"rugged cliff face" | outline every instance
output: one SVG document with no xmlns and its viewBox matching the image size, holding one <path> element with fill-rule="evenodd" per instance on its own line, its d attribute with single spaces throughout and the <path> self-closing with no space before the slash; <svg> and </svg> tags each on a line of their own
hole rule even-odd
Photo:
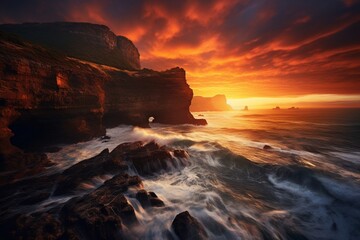
<svg viewBox="0 0 360 240">
<path fill-rule="evenodd" d="M 227 104 L 227 100 L 225 96 L 226 95 L 216 95 L 212 97 L 208 97 L 194 96 L 191 103 L 190 110 L 194 112 L 199 111 L 228 111 L 233 110 L 231 106 Z"/>
<path fill-rule="evenodd" d="M 4 34 L 0 34 L 0 161 L 3 169 L 15 168 L 27 161 L 30 157 L 19 157 L 21 150 L 35 150 L 42 146 L 54 143 L 62 143 L 80 141 L 105 134 L 105 128 L 123 123 L 144 126 L 148 126 L 148 117 L 154 117 L 156 122 L 172 124 L 190 123 L 195 124 L 206 124 L 206 120 L 196 120 L 189 111 L 189 107 L 193 94 L 185 78 L 185 70 L 177 68 L 162 72 L 156 72 L 148 69 L 132 71 L 117 69 L 69 58 Z"/>
<path fill-rule="evenodd" d="M 57 23 L 36 23 L 14 24 L 8 24 L 0 25 L 0 30 L 13 33 L 24 39 L 55 50 L 72 57 L 106 65 L 116 67 L 121 69 L 136 70 L 140 70 L 140 55 L 134 44 L 128 38 L 121 36 L 117 36 L 106 26 L 87 23 L 79 23 L 59 22 Z"/>
</svg>

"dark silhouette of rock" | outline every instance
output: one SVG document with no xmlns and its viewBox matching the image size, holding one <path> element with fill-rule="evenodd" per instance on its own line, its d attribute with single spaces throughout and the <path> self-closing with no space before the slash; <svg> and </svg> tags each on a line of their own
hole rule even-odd
<svg viewBox="0 0 360 240">
<path fill-rule="evenodd" d="M 54 195 L 68 194 L 75 190 L 82 182 L 89 180 L 95 176 L 99 176 L 110 173 L 111 174 L 122 172 L 129 168 L 121 158 L 111 156 L 108 149 L 105 149 L 98 155 L 89 159 L 80 162 L 65 170 L 60 177 L 58 181 L 56 189 Z"/>
<path fill-rule="evenodd" d="M 129 186 L 141 184 L 141 179 L 136 176 L 130 176 L 126 174 L 120 174 L 105 182 L 102 186 L 88 194 L 87 194 L 80 198 L 76 198 L 68 202 L 63 208 L 62 213 L 67 218 L 74 214 L 81 218 L 88 218 L 89 221 L 96 221 L 98 217 L 102 217 L 104 209 L 107 217 L 108 215 L 120 218 L 126 224 L 132 224 L 137 222 L 134 210 L 122 194 L 127 190 Z M 100 213 L 93 216 L 92 211 Z"/>
<path fill-rule="evenodd" d="M 175 157 L 182 158 L 188 158 L 188 155 L 186 151 L 184 150 L 174 150 L 173 152 Z"/>
<path fill-rule="evenodd" d="M 123 225 L 130 226 L 137 223 L 137 219 L 133 208 L 129 203 L 123 194 L 131 186 L 141 186 L 141 179 L 137 176 L 130 176 L 126 174 L 120 174 L 107 181 L 100 187 L 81 197 L 76 197 L 59 206 L 56 206 L 46 212 L 38 212 L 28 215 L 24 214 L 8 218 L 6 222 L 1 218 L 0 225 L 0 232 L 8 239 L 106 239 L 122 239 L 122 233 Z"/>
<path fill-rule="evenodd" d="M 188 163 L 186 158 L 182 158 L 176 159 L 171 154 L 172 149 L 165 147 L 160 147 L 156 142 L 151 142 L 138 148 L 128 152 L 126 156 L 126 160 L 132 163 L 132 164 L 140 175 L 152 175 L 160 171 L 165 171 L 170 170 L 173 168 L 184 166 Z M 176 154 L 177 155 L 185 156 L 186 153 L 184 153 L 178 150 Z"/>
<path fill-rule="evenodd" d="M 8 24 L 0 25 L 0 30 L 13 33 L 20 36 L 25 39 L 32 42 L 60 52 L 72 57 L 100 64 L 111 66 L 122 69 L 135 70 L 140 70 L 140 55 L 136 47 L 130 40 L 123 36 L 116 36 L 107 26 L 87 23 L 63 22 L 57 22 L 55 23 L 35 23 L 13 24 Z"/>
<path fill-rule="evenodd" d="M 212 97 L 208 97 L 194 96 L 191 103 L 190 109 L 192 112 L 205 111 L 228 111 L 233 110 L 231 106 L 227 104 L 227 100 L 225 96 L 226 95 L 217 95 Z"/>
<path fill-rule="evenodd" d="M 41 214 L 23 215 L 18 218 L 16 222 L 16 230 L 14 230 L 14 236 L 13 234 L 14 239 L 59 239 L 63 236 L 64 232 L 64 228 L 62 224 L 54 215 L 47 213 L 43 213 Z"/>
<path fill-rule="evenodd" d="M 145 190 L 139 190 L 136 195 L 137 200 L 139 201 L 143 208 L 147 208 L 151 206 L 154 207 L 161 207 L 165 206 L 164 202 L 158 198 L 158 196 L 153 192 L 148 192 Z"/>
<path fill-rule="evenodd" d="M 174 220 L 172 224 L 172 229 L 173 227 L 174 231 L 179 238 L 181 240 L 199 240 L 208 239 L 208 236 L 205 230 L 201 224 L 194 218 L 190 215 L 188 211 L 186 211 L 177 215 Z"/>
<path fill-rule="evenodd" d="M 150 164 L 159 156 L 167 156 L 161 160 L 167 162 L 167 168 L 155 169 L 155 171 L 166 170 L 174 161 L 187 160 L 179 156 L 187 156 L 186 152 L 182 150 L 176 150 L 151 142 L 147 144 L 140 142 L 119 144 L 111 153 L 106 149 L 99 154 L 89 159 L 81 161 L 60 173 L 45 175 L 17 181 L 0 186 L 0 229 L 1 237 L 7 239 L 124 239 L 124 227 L 128 228 L 138 224 L 134 209 L 124 194 L 132 187 L 138 190 L 135 196 L 144 208 L 153 207 L 164 207 L 164 202 L 153 192 L 147 192 L 143 187 L 140 176 L 131 176 L 123 172 L 129 164 L 133 164 L 133 160 L 147 156 L 150 160 L 144 160 L 144 164 Z M 96 188 L 91 188 L 77 192 L 77 196 L 61 203 L 46 202 L 49 197 L 57 199 L 57 195 L 63 195 L 62 199 L 72 195 L 79 184 L 91 180 L 94 176 L 111 174 L 116 175 Z M 32 212 L 37 203 L 41 206 L 36 212 Z M 173 155 L 178 155 L 177 159 L 168 157 Z"/>
<path fill-rule="evenodd" d="M 65 170 L 58 179 L 54 195 L 72 194 L 80 184 L 91 179 L 96 176 L 101 176 L 107 174 L 118 174 L 123 172 L 128 169 L 127 163 L 130 162 L 141 175 L 152 175 L 160 171 L 172 170 L 170 168 L 182 167 L 187 164 L 187 153 L 183 150 L 174 150 L 165 146 L 161 147 L 153 141 L 147 144 L 140 142 L 134 142 L 132 143 L 123 143 L 116 147 L 110 154 L 107 148 L 99 154 L 89 159 L 80 162 Z M 173 152 L 174 155 L 180 159 L 175 159 L 170 152 Z"/>
<path fill-rule="evenodd" d="M 248 106 L 245 106 L 243 110 L 246 111 L 248 111 L 248 109 L 249 111 Z"/>
<path fill-rule="evenodd" d="M 263 148 L 265 150 L 272 150 L 273 148 L 269 145 L 264 145 Z"/>
</svg>

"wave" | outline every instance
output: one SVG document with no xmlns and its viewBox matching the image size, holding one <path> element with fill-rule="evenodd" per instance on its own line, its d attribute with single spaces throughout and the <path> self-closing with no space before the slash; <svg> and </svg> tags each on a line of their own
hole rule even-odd
<svg viewBox="0 0 360 240">
<path fill-rule="evenodd" d="M 121 143 L 137 141 L 149 142 L 154 141 L 162 145 L 167 145 L 186 150 L 189 155 L 190 164 L 183 168 L 175 168 L 171 171 L 144 178 L 144 187 L 149 191 L 154 191 L 165 203 L 166 207 L 162 209 L 144 210 L 137 201 L 131 189 L 127 193 L 126 197 L 136 211 L 140 226 L 135 229 L 129 229 L 127 234 L 133 234 L 133 238 L 156 239 L 174 237 L 170 229 L 171 223 L 177 213 L 188 210 L 204 225 L 209 236 L 213 239 L 328 239 L 351 238 L 359 233 L 360 226 L 359 195 L 359 181 L 352 182 L 350 176 L 351 168 L 341 168 L 339 162 L 343 161 L 358 167 L 358 151 L 335 150 L 323 145 L 329 143 L 327 138 L 334 136 L 326 132 L 325 136 L 304 136 L 304 131 L 288 132 L 282 129 L 282 137 L 276 132 L 263 128 L 252 129 L 244 128 L 239 125 L 233 127 L 211 124 L 207 128 L 188 125 L 177 126 L 154 124 L 148 129 L 126 126 L 121 126 L 107 130 L 108 140 L 94 139 L 88 142 L 64 146 L 58 153 L 49 153 L 50 159 L 58 163 L 58 168 L 63 168 L 101 152 L 105 147 L 111 150 Z M 104 179 L 95 179 L 80 186 L 80 191 L 99 186 Z M 264 145 L 269 145 L 272 149 L 264 150 Z M 224 121 L 234 121 L 227 117 Z M 293 139 L 301 143 L 294 144 Z M 353 167 L 353 175 L 357 170 Z M 137 174 L 133 171 L 129 174 Z"/>
</svg>

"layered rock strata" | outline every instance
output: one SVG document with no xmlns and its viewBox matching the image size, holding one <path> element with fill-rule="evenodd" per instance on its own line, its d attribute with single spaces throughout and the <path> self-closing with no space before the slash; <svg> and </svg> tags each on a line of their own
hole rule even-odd
<svg viewBox="0 0 360 240">
<path fill-rule="evenodd" d="M 4 33 L 0 33 L 0 161 L 1 169 L 9 170 L 27 166 L 26 162 L 39 161 L 45 161 L 41 155 L 25 155 L 19 150 L 34 151 L 46 145 L 81 141 L 105 134 L 106 127 L 111 127 L 121 124 L 128 124 L 148 127 L 150 117 L 154 117 L 154 122 L 169 124 L 206 124 L 205 120 L 196 120 L 189 111 L 189 107 L 193 93 L 186 81 L 184 69 L 176 68 L 162 72 L 158 72 L 148 69 L 129 71 L 77 60 L 24 41 Z"/>
</svg>

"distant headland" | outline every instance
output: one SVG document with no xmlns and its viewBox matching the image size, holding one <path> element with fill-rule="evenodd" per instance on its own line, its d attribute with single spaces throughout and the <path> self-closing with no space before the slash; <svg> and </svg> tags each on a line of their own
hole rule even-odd
<svg viewBox="0 0 360 240">
<path fill-rule="evenodd" d="M 212 97 L 208 97 L 196 96 L 193 97 L 190 108 L 190 111 L 194 112 L 205 111 L 230 111 L 234 109 L 228 104 L 227 105 L 227 100 L 225 95 L 223 95 L 219 94 Z"/>
</svg>

